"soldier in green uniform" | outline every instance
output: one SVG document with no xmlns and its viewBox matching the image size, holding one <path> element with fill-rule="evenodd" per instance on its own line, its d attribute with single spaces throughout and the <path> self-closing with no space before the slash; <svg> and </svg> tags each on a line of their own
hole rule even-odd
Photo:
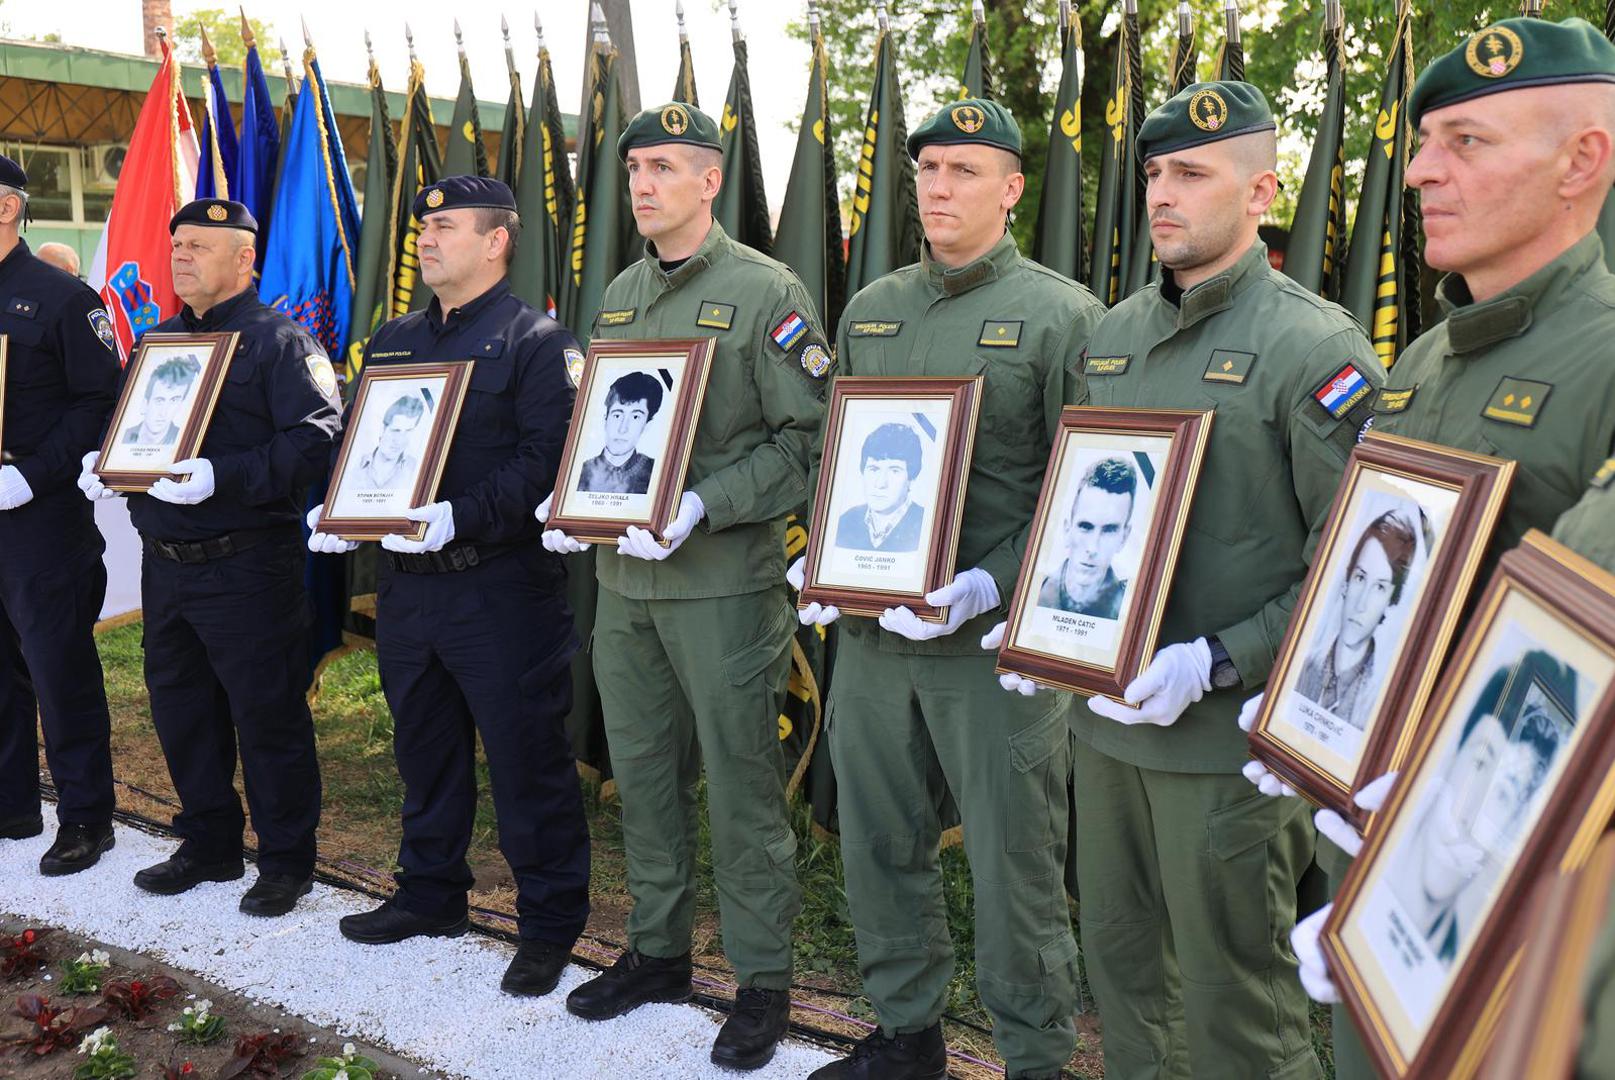
<svg viewBox="0 0 1615 1080">
<path fill-rule="evenodd" d="M 1062 401 L 1064 371 L 1079 355 L 1103 308 L 1088 290 L 1022 257 L 1005 225 L 1023 190 L 1020 131 L 1010 113 L 994 102 L 968 99 L 944 108 L 911 135 L 907 151 L 918 160 L 918 203 L 927 238 L 920 261 L 877 280 L 850 301 L 838 330 L 837 371 L 860 376 L 983 376 L 984 386 L 953 581 L 926 599 L 949 610 L 944 624 L 921 623 L 907 607 L 843 621 L 828 712 L 848 898 L 858 943 L 860 974 L 881 1026 L 850 1055 L 811 1074 L 821 1080 L 903 1080 L 944 1077 L 947 1062 L 940 1024 L 953 965 L 939 866 L 939 800 L 947 789 L 958 803 L 973 878 L 978 991 L 994 1022 L 994 1039 L 1011 1077 L 1056 1076 L 1074 1049 L 1078 961 L 1061 872 L 1067 847 L 1068 694 L 1006 703 L 990 684 L 994 660 L 978 643 L 1015 584 L 1021 559 L 1018 539 L 1033 515 Z M 839 616 L 836 609 L 809 605 L 800 617 L 823 624 Z M 801 587 L 801 562 L 792 567 L 792 583 Z"/>
<path fill-rule="evenodd" d="M 710 212 L 722 181 L 718 125 L 691 106 L 676 103 L 639 113 L 617 145 L 627 167 L 633 210 L 647 253 L 610 283 L 594 328 L 595 338 L 640 339 L 714 337 L 717 346 L 679 510 L 662 539 L 638 528 L 597 556 L 598 600 L 592 653 L 621 804 L 630 893 L 629 949 L 609 970 L 571 992 L 567 1008 L 585 1019 L 609 1019 L 651 1001 L 687 1000 L 692 993 L 690 957 L 697 861 L 696 789 L 703 761 L 724 946 L 740 986 L 735 1010 L 716 1037 L 713 1062 L 738 1069 L 765 1065 L 788 1026 L 792 923 L 800 906 L 777 720 L 786 685 L 794 617 L 783 580 L 785 517 L 807 501 L 810 459 L 819 437 L 830 356 L 806 289 L 787 267 L 729 238 Z M 552 551 L 581 551 L 577 541 L 551 529 L 543 540 Z"/>
<path fill-rule="evenodd" d="M 1284 935 L 1294 920 L 1296 883 L 1312 856 L 1313 834 L 1302 803 L 1254 794 L 1238 774 L 1249 754 L 1234 718 L 1241 700 L 1235 689 L 1265 682 L 1348 454 L 1365 426 L 1383 371 L 1360 327 L 1339 307 L 1321 300 L 1270 268 L 1256 230 L 1276 191 L 1275 123 L 1262 93 L 1244 82 L 1193 84 L 1147 117 L 1137 141 L 1146 168 L 1152 243 L 1163 267 L 1161 281 L 1124 300 L 1103 319 L 1071 375 L 1068 401 L 1111 407 L 1212 409 L 1216 416 L 1161 630 L 1165 646 L 1119 702 L 1097 696 L 1075 711 L 1074 814 L 1083 827 L 1076 858 L 1086 964 L 1103 1020 L 1106 1077 L 1298 1078 L 1322 1075 L 1310 1042 L 1307 1006 Z M 1006 688 L 1031 689 L 1006 675 Z"/>
</svg>

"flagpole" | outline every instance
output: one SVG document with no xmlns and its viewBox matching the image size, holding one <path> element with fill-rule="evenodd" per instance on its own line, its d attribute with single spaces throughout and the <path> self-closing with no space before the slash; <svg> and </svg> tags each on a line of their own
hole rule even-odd
<svg viewBox="0 0 1615 1080">
<path fill-rule="evenodd" d="M 728 0 L 728 5 L 731 22 L 732 43 L 737 43 L 744 40 L 744 35 L 741 29 L 738 14 L 738 0 Z"/>
</svg>

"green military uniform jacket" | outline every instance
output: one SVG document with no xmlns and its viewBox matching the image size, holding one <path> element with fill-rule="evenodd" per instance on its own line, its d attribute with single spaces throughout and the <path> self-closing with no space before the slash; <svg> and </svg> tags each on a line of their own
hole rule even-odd
<svg viewBox="0 0 1615 1080">
<path fill-rule="evenodd" d="M 1553 537 L 1610 572 L 1615 574 L 1615 456 L 1604 462 L 1594 474 L 1588 491 L 1570 510 L 1560 516 L 1553 530 Z"/>
<path fill-rule="evenodd" d="M 1122 301 L 1095 329 L 1085 356 L 1070 368 L 1067 400 L 1099 406 L 1215 410 L 1210 435 L 1158 640 L 1160 646 L 1216 635 L 1222 641 L 1248 690 L 1265 682 L 1288 624 L 1315 542 L 1384 373 L 1368 339 L 1345 310 L 1306 291 L 1268 265 L 1266 247 L 1258 241 L 1232 268 L 1175 297 L 1169 276 Z M 1249 758 L 1247 740 L 1235 721 L 1245 693 L 1238 689 L 1210 692 L 1169 727 L 1118 724 L 1081 707 L 1072 712 L 1076 734 L 1096 750 L 1138 767 L 1175 772 L 1238 772 Z"/>
<path fill-rule="evenodd" d="M 992 575 L 1002 601 L 998 610 L 980 615 L 945 637 L 916 642 L 881 629 L 875 619 L 848 617 L 838 623 L 849 636 L 878 635 L 881 650 L 926 655 L 981 655 L 980 639 L 1003 615 L 1019 573 L 1026 528 L 1035 510 L 1062 404 L 1065 365 L 1077 356 L 1105 309 L 1085 288 L 1023 257 L 1007 232 L 990 252 L 963 267 L 950 269 L 935 261 L 923 245 L 921 261 L 888 274 L 861 290 L 847 305 L 837 333 L 837 372 L 856 376 L 983 376 L 984 382 L 957 552 L 957 570 L 979 567 Z"/>
<path fill-rule="evenodd" d="M 1600 238 L 1593 232 L 1524 282 L 1482 303 L 1472 302 L 1461 276 L 1447 275 L 1437 293 L 1447 319 L 1414 341 L 1393 367 L 1375 403 L 1374 429 L 1518 461 L 1519 466 L 1491 548 L 1495 554 L 1514 547 L 1529 528 L 1552 530 L 1557 519 L 1583 495 L 1590 478 L 1615 448 L 1615 358 L 1610 352 L 1615 336 L 1615 276 L 1606 270 Z"/>
<path fill-rule="evenodd" d="M 715 221 L 696 254 L 671 272 L 662 271 L 653 245 L 607 287 L 592 335 L 598 339 L 716 338 L 716 348 L 685 485 L 705 504 L 706 517 L 675 554 L 660 563 L 626 557 L 602 545 L 595 568 L 600 584 L 629 599 L 685 599 L 737 595 L 777 586 L 784 581 L 784 519 L 808 501 L 807 472 L 819 443 L 830 358 L 813 303 L 791 269 L 731 239 Z"/>
</svg>

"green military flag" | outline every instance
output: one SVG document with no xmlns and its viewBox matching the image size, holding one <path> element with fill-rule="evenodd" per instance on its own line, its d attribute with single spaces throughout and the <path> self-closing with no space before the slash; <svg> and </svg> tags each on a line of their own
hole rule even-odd
<svg viewBox="0 0 1615 1080">
<path fill-rule="evenodd" d="M 630 261 L 636 238 L 625 174 L 616 145 L 625 125 L 617 65 L 618 53 L 611 42 L 598 2 L 593 8 L 594 42 L 590 58 L 590 89 L 578 137 L 578 173 L 572 232 L 569 246 L 563 321 L 581 337 L 588 337 L 605 288 Z"/>
<path fill-rule="evenodd" d="M 872 85 L 850 216 L 850 236 L 846 292 L 849 297 L 879 277 L 918 260 L 921 231 L 917 208 L 914 166 L 906 151 L 907 133 L 902 96 L 896 73 L 896 59 L 884 2 L 877 0 L 878 33 Z"/>
<path fill-rule="evenodd" d="M 514 62 L 507 21 L 501 15 L 501 28 L 504 39 L 509 83 L 509 93 L 500 145 L 496 176 L 514 191 L 517 185 L 523 153 L 523 143 L 525 136 L 525 112 L 519 73 Z"/>
<path fill-rule="evenodd" d="M 1187 0 L 1180 0 L 1177 16 L 1178 25 L 1172 60 L 1172 95 L 1175 95 L 1197 81 L 1198 49 L 1194 16 Z"/>
<path fill-rule="evenodd" d="M 779 229 L 774 239 L 774 256 L 789 265 L 802 280 L 815 303 L 823 326 L 836 327 L 845 298 L 846 264 L 837 191 L 832 129 L 827 97 L 827 55 L 816 12 L 810 16 L 813 53 L 807 94 L 797 145 L 781 211 Z"/>
<path fill-rule="evenodd" d="M 1224 13 L 1225 37 L 1219 52 L 1217 64 L 1217 81 L 1245 81 L 1245 60 L 1239 23 L 1240 11 L 1237 0 L 1225 0 Z"/>
<path fill-rule="evenodd" d="M 713 208 L 714 217 L 731 237 L 766 254 L 772 251 L 772 235 L 749 78 L 747 44 L 739 28 L 735 7 L 731 1 L 734 62 L 731 81 L 720 121 L 720 138 L 723 145 L 723 181 Z"/>
<path fill-rule="evenodd" d="M 510 283 L 515 294 L 554 317 L 559 317 L 574 196 L 562 117 L 556 99 L 551 56 L 544 42 L 542 27 L 534 15 L 538 36 L 538 65 L 529 117 L 525 126 L 521 164 L 514 192 L 524 233 L 511 262 Z"/>
<path fill-rule="evenodd" d="M 1141 162 L 1136 162 L 1139 173 L 1137 180 L 1139 219 L 1136 227 L 1135 246 L 1129 265 L 1124 294 L 1129 295 L 1141 289 L 1158 277 L 1160 268 L 1153 247 L 1147 202 L 1144 196 L 1146 183 Z M 1176 94 L 1197 81 L 1196 70 L 1198 59 L 1194 18 L 1188 0 L 1180 0 L 1177 13 L 1177 32 L 1170 65 L 1171 77 L 1171 94 Z M 1134 82 L 1135 132 L 1142 124 L 1145 113 L 1142 101 L 1142 65 L 1141 53 L 1132 68 Z M 1132 41 L 1140 41 L 1135 16 Z"/>
<path fill-rule="evenodd" d="M 994 93 L 990 69 L 991 55 L 987 39 L 984 8 L 981 0 L 974 0 L 972 7 L 972 30 L 958 98 L 993 98 Z"/>
<path fill-rule="evenodd" d="M 1411 248 L 1419 225 L 1413 200 L 1405 197 L 1404 176 L 1412 134 L 1406 112 L 1414 79 L 1411 55 L 1410 0 L 1400 0 L 1392 45 L 1343 276 L 1341 303 L 1364 325 L 1382 363 L 1389 369 L 1407 342 L 1418 334 L 1418 266 Z"/>
<path fill-rule="evenodd" d="M 1344 21 L 1340 0 L 1327 0 L 1324 17 L 1324 44 L 1326 93 L 1323 111 L 1293 219 L 1283 270 L 1304 288 L 1331 300 L 1339 296 L 1343 249 L 1346 233 L 1344 179 L 1344 139 L 1346 95 L 1344 77 Z"/>
<path fill-rule="evenodd" d="M 413 215 L 413 201 L 420 188 L 436 182 L 443 175 L 429 97 L 425 89 L 424 72 L 411 47 L 411 69 L 406 91 L 406 104 L 399 137 L 398 168 L 390 202 L 393 224 L 389 255 L 390 309 L 385 318 L 392 318 L 426 308 L 432 292 L 420 280 L 417 246 L 421 223 Z"/>
<path fill-rule="evenodd" d="M 1119 38 L 1111 93 L 1107 100 L 1105 118 L 1107 137 L 1101 152 L 1101 168 L 1097 194 L 1090 287 L 1100 301 L 1111 307 L 1125 297 L 1141 207 L 1134 154 L 1135 139 L 1140 120 L 1134 109 L 1134 55 L 1136 51 L 1136 8 L 1132 18 L 1124 17 L 1117 31 Z"/>
<path fill-rule="evenodd" d="M 1081 107 L 1081 28 L 1067 0 L 1060 0 L 1059 15 L 1062 73 L 1054 108 L 1033 244 L 1033 259 L 1052 270 L 1080 282 L 1088 279 L 1083 210 Z"/>
<path fill-rule="evenodd" d="M 693 59 L 686 26 L 682 0 L 675 5 L 680 47 L 680 60 L 675 89 L 671 100 L 682 102 L 699 109 L 698 97 L 693 68 Z"/>
<path fill-rule="evenodd" d="M 375 59 L 371 54 L 368 73 L 372 107 L 363 203 L 364 210 L 358 248 L 346 363 L 347 382 L 350 388 L 354 386 L 361 368 L 364 348 L 374 330 L 389 317 L 387 300 L 389 293 L 388 260 L 395 221 L 390 211 L 390 201 L 398 170 L 398 152 L 393 140 L 386 95 Z M 366 45 L 369 52 L 370 40 L 366 33 Z"/>
<path fill-rule="evenodd" d="M 443 158 L 443 176 L 470 175 L 485 177 L 490 175 L 478 109 L 467 58 L 462 43 L 459 52 L 460 80 L 458 93 Z M 458 43 L 462 35 L 457 19 L 454 24 L 454 32 Z"/>
</svg>

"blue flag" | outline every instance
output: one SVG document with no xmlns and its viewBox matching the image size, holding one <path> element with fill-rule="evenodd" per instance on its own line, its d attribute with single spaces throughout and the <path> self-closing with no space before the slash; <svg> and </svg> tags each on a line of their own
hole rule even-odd
<svg viewBox="0 0 1615 1080">
<path fill-rule="evenodd" d="M 262 235 L 267 236 L 271 217 L 271 205 L 280 140 L 279 126 L 265 73 L 255 44 L 249 47 L 246 60 L 241 130 L 235 169 L 229 176 L 231 197 L 247 206 L 259 224 Z M 261 244 L 258 249 L 258 269 L 262 269 L 267 248 Z"/>
<path fill-rule="evenodd" d="M 204 85 L 204 112 L 195 198 L 230 198 L 235 190 L 235 180 L 239 159 L 238 142 L 228 102 L 217 65 L 209 64 Z"/>
<path fill-rule="evenodd" d="M 359 214 L 334 113 L 312 48 L 304 55 L 305 77 L 286 145 L 285 164 L 275 196 L 259 291 L 263 300 L 294 319 L 314 337 L 330 357 L 343 357 L 350 320 L 355 281 L 354 252 L 359 236 Z"/>
</svg>

